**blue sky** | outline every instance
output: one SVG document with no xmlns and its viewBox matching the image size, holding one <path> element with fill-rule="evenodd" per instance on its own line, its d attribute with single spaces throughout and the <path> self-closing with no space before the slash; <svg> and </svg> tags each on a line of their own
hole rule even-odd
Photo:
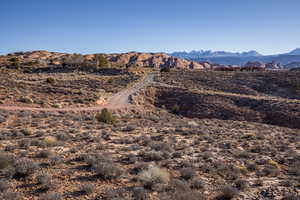
<svg viewBox="0 0 300 200">
<path fill-rule="evenodd" d="M 0 54 L 17 51 L 38 50 L 42 49 L 51 51 L 84 53 L 141 51 L 146 52 L 168 52 L 186 50 L 214 50 L 241 51 L 256 50 L 264 54 L 268 54 L 288 52 L 295 48 L 300 47 L 300 0 L 162 0 L 0 0 Z"/>
</svg>

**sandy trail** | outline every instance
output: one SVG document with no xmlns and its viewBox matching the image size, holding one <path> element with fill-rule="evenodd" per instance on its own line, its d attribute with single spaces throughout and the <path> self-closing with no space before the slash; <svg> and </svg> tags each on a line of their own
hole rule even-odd
<svg viewBox="0 0 300 200">
<path fill-rule="evenodd" d="M 129 88 L 127 88 L 115 94 L 109 98 L 108 99 L 104 104 L 97 106 L 88 107 L 62 108 L 40 108 L 36 107 L 16 106 L 0 105 L 0 110 L 19 111 L 35 111 L 56 112 L 68 112 L 73 111 L 71 112 L 84 111 L 98 111 L 103 109 L 104 108 L 113 109 L 111 110 L 117 109 L 121 109 L 134 107 L 134 105 L 130 104 L 130 96 L 136 93 L 141 89 L 153 83 L 154 83 L 154 78 L 157 74 L 156 72 L 152 72 L 147 75 L 140 81 Z"/>
</svg>

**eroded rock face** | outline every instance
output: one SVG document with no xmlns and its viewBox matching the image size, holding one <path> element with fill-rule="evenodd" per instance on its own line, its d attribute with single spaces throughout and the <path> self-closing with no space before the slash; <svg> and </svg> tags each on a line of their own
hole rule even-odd
<svg viewBox="0 0 300 200">
<path fill-rule="evenodd" d="M 130 65 L 142 67 L 164 68 L 177 68 L 198 69 L 203 69 L 204 67 L 202 64 L 195 62 L 170 56 L 166 54 L 162 53 L 146 53 L 128 52 L 130 53 L 114 54 L 107 54 L 107 57 L 110 62 L 114 64 L 122 65 L 126 65 L 130 66 Z"/>
<path fill-rule="evenodd" d="M 170 56 L 164 53 L 149 53 L 131 52 L 126 53 L 114 54 L 103 54 L 108 60 L 111 64 L 116 65 L 121 65 L 142 67 L 163 68 L 172 68 L 193 69 L 197 69 L 210 68 L 210 64 L 205 62 L 206 63 L 199 63 L 194 61 L 190 61 Z M 10 55 L 20 58 L 25 61 L 30 61 L 41 60 L 50 62 L 54 64 L 60 64 L 64 58 L 68 58 L 74 54 L 59 53 L 55 52 L 41 51 L 33 51 L 31 52 L 24 52 L 14 53 Z M 83 56 L 84 60 L 90 61 L 94 60 L 96 54 L 89 54 Z M 76 57 L 81 56 L 77 54 Z"/>
</svg>

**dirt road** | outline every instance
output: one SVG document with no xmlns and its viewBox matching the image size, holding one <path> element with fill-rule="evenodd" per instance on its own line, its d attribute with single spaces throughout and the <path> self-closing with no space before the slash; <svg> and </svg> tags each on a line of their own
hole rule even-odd
<svg viewBox="0 0 300 200">
<path fill-rule="evenodd" d="M 28 111 L 37 111 L 54 112 L 81 111 L 96 111 L 101 110 L 104 108 L 113 109 L 117 109 L 128 108 L 133 107 L 129 100 L 131 95 L 135 94 L 137 92 L 141 89 L 149 85 L 154 82 L 154 77 L 159 74 L 156 72 L 152 72 L 147 75 L 141 80 L 137 83 L 132 86 L 121 91 L 115 94 L 109 98 L 108 99 L 104 104 L 97 106 L 90 107 L 68 108 L 42 108 L 32 107 L 18 106 L 14 106 L 0 105 L 0 110 L 6 110 L 15 111 L 19 110 Z"/>
</svg>

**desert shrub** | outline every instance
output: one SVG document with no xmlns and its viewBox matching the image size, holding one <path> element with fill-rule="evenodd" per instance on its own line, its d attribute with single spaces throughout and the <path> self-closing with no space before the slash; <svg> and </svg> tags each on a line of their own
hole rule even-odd
<svg viewBox="0 0 300 200">
<path fill-rule="evenodd" d="M 202 194 L 196 191 L 188 190 L 184 191 L 177 191 L 166 193 L 161 194 L 160 199 L 161 200 L 193 200 L 202 200 L 206 199 Z"/>
<path fill-rule="evenodd" d="M 128 155 L 124 155 L 123 161 L 127 163 L 128 164 L 134 164 L 138 159 L 136 155 L 132 154 L 126 154 Z"/>
<path fill-rule="evenodd" d="M 54 156 L 49 159 L 49 164 L 50 166 L 54 166 L 59 164 L 63 162 L 62 158 L 59 156 Z"/>
<path fill-rule="evenodd" d="M 21 130 L 21 133 L 25 135 L 25 136 L 29 136 L 33 134 L 33 131 L 29 128 L 25 128 Z"/>
<path fill-rule="evenodd" d="M 52 77 L 48 77 L 46 80 L 46 82 L 50 84 L 53 84 L 57 81 Z"/>
<path fill-rule="evenodd" d="M 181 169 L 180 172 L 182 178 L 186 180 L 188 180 L 195 176 L 196 174 L 195 170 L 191 168 L 183 168 L 185 169 Z"/>
<path fill-rule="evenodd" d="M 52 107 L 55 108 L 60 108 L 61 106 L 62 105 L 55 103 L 57 104 L 52 104 Z"/>
<path fill-rule="evenodd" d="M 56 136 L 57 140 L 63 141 L 67 141 L 69 139 L 69 135 L 65 133 L 58 133 Z"/>
<path fill-rule="evenodd" d="M 200 189 L 204 188 L 204 182 L 203 181 L 198 179 L 193 179 L 195 180 L 192 180 L 191 184 L 191 188 L 194 189 Z"/>
<path fill-rule="evenodd" d="M 15 57 L 11 58 L 9 60 L 11 63 L 11 65 L 17 68 L 21 67 L 20 66 L 20 62 L 19 58 Z"/>
<path fill-rule="evenodd" d="M 220 193 L 217 198 L 219 200 L 228 200 L 232 199 L 236 196 L 237 196 L 239 192 L 238 189 L 234 188 L 236 187 L 229 186 L 225 186 L 221 188 Z"/>
<path fill-rule="evenodd" d="M 159 161 L 164 159 L 164 153 L 160 151 L 156 151 L 152 150 L 152 151 L 143 152 L 143 157 L 145 161 Z"/>
<path fill-rule="evenodd" d="M 17 147 L 13 145 L 7 145 L 4 150 L 10 152 L 15 151 L 13 150 L 17 149 Z"/>
<path fill-rule="evenodd" d="M 187 182 L 179 179 L 172 179 L 169 184 L 168 187 L 169 185 L 169 190 L 172 191 L 185 191 L 190 190 L 190 188 Z"/>
<path fill-rule="evenodd" d="M 249 188 L 249 182 L 245 180 L 241 179 L 239 179 L 234 182 L 236 188 L 242 191 L 243 191 Z"/>
<path fill-rule="evenodd" d="M 47 146 L 42 140 L 37 139 L 34 139 L 30 140 L 30 145 L 39 147 L 44 148 Z"/>
<path fill-rule="evenodd" d="M 187 182 L 176 179 L 174 179 L 170 182 L 168 191 L 167 193 L 163 193 L 160 195 L 160 199 L 163 200 L 170 200 L 168 199 L 177 200 L 183 200 L 187 199 L 192 200 L 201 200 L 206 199 L 203 195 L 198 192 L 191 190 Z"/>
<path fill-rule="evenodd" d="M 108 67 L 108 60 L 102 55 L 97 55 L 96 54 L 95 59 L 97 63 L 97 67 L 101 68 Z"/>
<path fill-rule="evenodd" d="M 95 153 L 97 154 L 92 154 L 84 155 L 84 160 L 88 165 L 89 167 L 93 169 L 97 176 L 99 176 L 103 179 L 108 179 L 106 180 L 115 179 L 122 175 L 122 171 L 115 165 L 111 159 L 108 158 L 101 154 L 99 154 Z"/>
<path fill-rule="evenodd" d="M 263 186 L 264 184 L 263 180 L 262 179 L 259 179 L 255 180 L 253 185 L 256 186 Z"/>
<path fill-rule="evenodd" d="M 121 176 L 122 172 L 114 163 L 110 162 L 97 162 L 97 163 L 93 165 L 93 169 L 95 172 L 97 176 L 99 176 L 104 179 L 107 180 L 115 179 Z"/>
<path fill-rule="evenodd" d="M 246 151 L 241 151 L 243 152 L 239 152 L 237 155 L 238 158 L 250 159 L 251 158 L 251 154 L 250 153 Z"/>
<path fill-rule="evenodd" d="M 101 113 L 97 113 L 96 116 L 97 121 L 109 124 L 114 124 L 116 123 L 116 119 L 115 115 L 114 117 L 112 113 L 108 111 L 109 110 L 105 108 L 103 109 L 102 109 Z"/>
<path fill-rule="evenodd" d="M 108 79 L 107 82 L 108 84 L 112 84 L 114 81 L 114 79 Z"/>
<path fill-rule="evenodd" d="M 48 136 L 43 139 L 43 143 L 47 146 L 54 146 L 58 145 L 58 142 L 56 138 L 52 136 Z"/>
<path fill-rule="evenodd" d="M 19 141 L 19 147 L 21 148 L 25 148 L 26 149 L 30 146 L 32 145 L 32 140 L 28 138 L 26 138 Z"/>
<path fill-rule="evenodd" d="M 173 105 L 171 108 L 171 112 L 175 114 L 179 114 L 180 110 L 180 106 L 177 104 Z"/>
<path fill-rule="evenodd" d="M 129 132 L 131 132 L 135 130 L 136 128 L 137 130 L 137 126 L 135 125 L 130 125 L 126 126 L 126 127 L 122 129 L 122 131 Z"/>
<path fill-rule="evenodd" d="M 92 184 L 81 184 L 79 187 L 79 191 L 84 194 L 92 194 L 94 192 L 95 188 L 96 187 Z"/>
<path fill-rule="evenodd" d="M 248 163 L 247 162 L 246 167 L 249 171 L 256 171 L 258 168 L 256 164 L 254 163 Z"/>
<path fill-rule="evenodd" d="M 89 167 L 91 168 L 92 167 L 98 162 L 109 162 L 109 160 L 103 155 L 99 153 L 93 153 L 89 154 L 84 154 L 79 156 L 81 157 L 77 159 L 80 160 L 84 160 L 88 166 Z"/>
<path fill-rule="evenodd" d="M 172 152 L 173 150 L 171 146 L 167 143 L 161 142 L 151 142 L 149 145 L 151 149 L 154 149 L 156 151 L 163 151 Z"/>
<path fill-rule="evenodd" d="M 53 192 L 49 192 L 51 193 L 48 193 L 42 196 L 41 199 L 42 200 L 60 200 L 61 199 L 61 195 L 59 193 Z"/>
<path fill-rule="evenodd" d="M 42 173 L 36 177 L 37 182 L 40 186 L 41 184 L 41 189 L 44 190 L 49 190 L 52 186 L 52 179 L 50 175 L 46 173 Z"/>
<path fill-rule="evenodd" d="M 4 180 L 0 180 L 0 193 L 7 191 L 10 187 L 10 183 L 6 180 L 2 179 Z"/>
<path fill-rule="evenodd" d="M 8 60 L 11 62 L 16 62 L 20 60 L 16 57 L 13 57 Z"/>
<path fill-rule="evenodd" d="M 2 170 L 10 167 L 11 165 L 12 167 L 13 161 L 13 156 L 7 153 L 0 152 L 0 170 Z"/>
<path fill-rule="evenodd" d="M 147 194 L 146 190 L 142 187 L 136 187 L 134 188 L 133 189 L 133 199 L 136 200 L 146 200 L 147 198 Z"/>
<path fill-rule="evenodd" d="M 258 172 L 259 177 L 260 176 L 277 176 L 279 173 L 280 172 L 278 168 L 277 168 L 272 165 L 268 165 L 270 164 L 266 165 L 265 166 L 260 172 Z"/>
<path fill-rule="evenodd" d="M 31 160 L 27 158 L 21 158 L 17 160 L 16 160 L 14 164 L 14 168 L 15 172 L 14 173 L 14 177 L 19 178 L 26 177 L 30 175 L 34 174 L 34 172 L 38 169 L 38 165 L 34 162 Z"/>
<path fill-rule="evenodd" d="M 121 188 L 116 188 L 118 189 L 110 189 L 105 192 L 103 196 L 104 197 L 103 200 L 125 200 L 124 193 L 125 195 L 125 190 Z"/>
<path fill-rule="evenodd" d="M 159 168 L 160 167 L 154 166 L 150 166 L 148 169 L 143 171 L 139 174 L 138 173 L 138 178 L 144 186 L 144 187 L 151 188 L 156 184 L 166 184 L 169 182 L 170 178 L 170 176 L 167 170 Z"/>
<path fill-rule="evenodd" d="M 40 158 L 48 158 L 54 153 L 52 151 L 45 149 L 43 150 L 42 150 L 39 152 L 37 156 Z"/>
<path fill-rule="evenodd" d="M 29 97 L 22 96 L 24 97 L 20 97 L 19 101 L 23 103 L 30 104 L 34 103 L 34 101 Z"/>
<path fill-rule="evenodd" d="M 142 171 L 147 169 L 148 168 L 148 164 L 143 162 L 138 162 L 140 163 L 136 163 L 132 169 L 130 171 L 131 174 L 138 174 Z"/>
<path fill-rule="evenodd" d="M 78 54 L 74 53 L 74 54 L 66 56 L 65 55 L 62 59 L 62 66 L 71 66 L 78 67 L 83 64 L 84 60 L 84 57 L 80 54 Z"/>
<path fill-rule="evenodd" d="M 161 67 L 160 72 L 170 72 L 170 68 L 166 67 L 162 68 Z"/>
<path fill-rule="evenodd" d="M 182 156 L 182 152 L 178 151 L 177 151 L 173 153 L 172 154 L 172 158 L 181 158 Z"/>
<path fill-rule="evenodd" d="M 39 184 L 50 184 L 51 182 L 51 176 L 49 174 L 45 173 L 42 173 L 36 177 L 38 185 Z"/>
</svg>

